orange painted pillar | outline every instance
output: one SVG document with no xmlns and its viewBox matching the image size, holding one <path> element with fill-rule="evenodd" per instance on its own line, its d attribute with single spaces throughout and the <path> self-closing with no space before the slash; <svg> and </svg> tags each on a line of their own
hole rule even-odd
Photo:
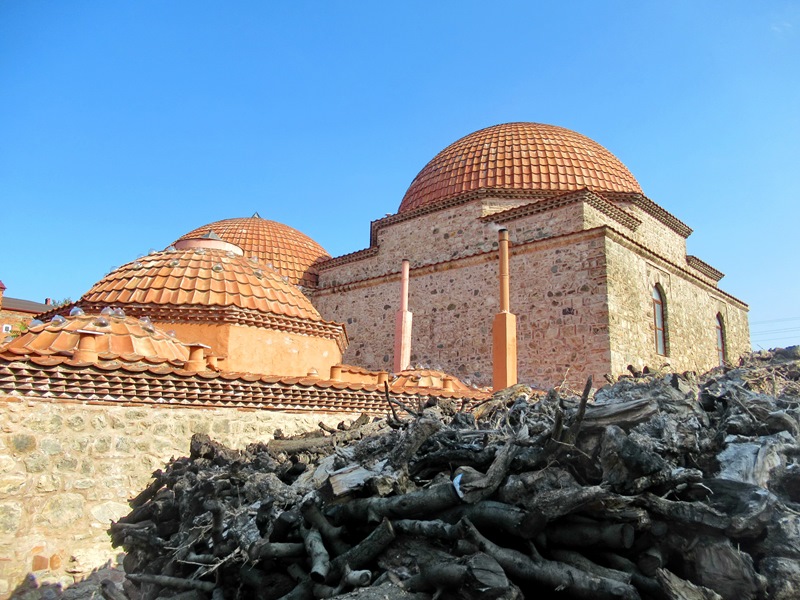
<svg viewBox="0 0 800 600">
<path fill-rule="evenodd" d="M 499 251 L 500 311 L 495 316 L 493 324 L 493 391 L 499 391 L 517 383 L 517 349 L 516 316 L 510 312 L 509 242 L 508 229 L 501 229 L 499 233 Z"/>
<path fill-rule="evenodd" d="M 404 259 L 402 263 L 401 278 L 401 301 L 400 308 L 396 314 L 395 327 L 394 361 L 393 365 L 394 371 L 396 373 L 408 368 L 410 364 L 411 348 L 412 314 L 408 309 L 409 278 L 410 276 L 410 264 L 408 260 Z"/>
</svg>

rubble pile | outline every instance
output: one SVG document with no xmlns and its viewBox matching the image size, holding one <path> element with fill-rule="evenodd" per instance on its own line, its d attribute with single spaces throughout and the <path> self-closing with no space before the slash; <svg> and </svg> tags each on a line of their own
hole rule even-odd
<svg viewBox="0 0 800 600">
<path fill-rule="evenodd" d="M 513 386 L 466 412 L 459 406 L 405 406 L 390 398 L 391 411 L 385 419 L 366 418 L 309 436 L 276 440 L 232 452 L 199 434 L 192 439 L 190 457 L 172 460 L 131 503 L 132 512 L 110 527 L 112 542 L 125 549 L 126 593 L 133 600 L 169 597 L 182 599 L 453 598 L 789 599 L 800 595 L 800 348 L 752 354 L 739 368 L 717 369 L 703 376 L 653 373 L 627 378 L 592 393 L 591 381 L 580 396 L 552 391 L 540 396 L 524 385 Z"/>
</svg>

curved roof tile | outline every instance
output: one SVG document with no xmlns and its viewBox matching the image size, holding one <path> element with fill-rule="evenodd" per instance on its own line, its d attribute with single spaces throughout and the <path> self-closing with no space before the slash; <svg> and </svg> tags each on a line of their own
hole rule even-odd
<svg viewBox="0 0 800 600">
<path fill-rule="evenodd" d="M 501 124 L 480 130 L 464 137 L 444 149 L 421 170 L 409 187 L 397 212 L 410 211 L 449 198 L 480 189 L 551 191 L 572 191 L 582 188 L 604 191 L 642 193 L 640 186 L 624 164 L 600 144 L 576 132 L 556 126 L 525 122 Z"/>
<path fill-rule="evenodd" d="M 317 274 L 316 263 L 331 257 L 317 242 L 294 228 L 277 222 L 264 219 L 256 214 L 252 217 L 227 219 L 211 223 L 198 228 L 180 237 L 175 243 L 185 240 L 207 239 L 208 234 L 214 232 L 221 240 L 240 247 L 246 257 L 257 257 L 262 269 L 270 266 L 280 275 L 288 278 L 289 283 L 311 287 L 317 285 Z"/>
<path fill-rule="evenodd" d="M 206 249 L 201 251 L 188 249 L 157 252 L 121 266 L 96 283 L 81 299 L 80 304 L 86 303 L 125 306 L 126 304 L 185 307 L 237 307 L 275 315 L 295 317 L 312 321 L 321 321 L 320 315 L 305 296 L 294 286 L 277 273 L 247 258 L 226 251 Z"/>
</svg>

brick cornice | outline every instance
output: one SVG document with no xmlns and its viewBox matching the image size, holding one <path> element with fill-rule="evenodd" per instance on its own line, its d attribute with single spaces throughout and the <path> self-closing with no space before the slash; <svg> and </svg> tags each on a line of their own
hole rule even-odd
<svg viewBox="0 0 800 600">
<path fill-rule="evenodd" d="M 670 269 L 677 274 L 689 278 L 694 282 L 707 291 L 724 296 L 738 305 L 741 309 L 745 310 L 749 309 L 748 305 L 739 299 L 702 279 L 688 269 L 657 254 L 635 241 L 616 230 L 604 226 L 599 229 L 605 229 L 607 237 L 620 244 L 627 247 L 641 256 L 658 263 L 664 268 Z"/>
<path fill-rule="evenodd" d="M 657 254 L 617 230 L 605 225 L 598 227 L 511 245 L 510 252 L 512 258 L 516 255 L 553 247 L 557 247 L 580 241 L 603 237 L 608 237 L 624 245 L 641 256 L 659 262 L 685 277 L 689 278 L 708 291 L 724 296 L 737 304 L 741 308 L 747 311 L 748 305 L 737 298 L 702 279 L 688 269 Z M 498 250 L 493 250 L 411 268 L 410 272 L 412 277 L 450 269 L 463 267 L 497 260 Z M 386 282 L 400 279 L 400 271 L 389 273 L 316 290 L 315 295 L 322 296 L 345 291 L 370 287 Z"/>
<path fill-rule="evenodd" d="M 522 190 L 510 190 L 491 188 L 482 189 L 444 199 L 416 209 L 395 214 L 370 222 L 370 244 L 368 248 L 320 262 L 316 266 L 321 271 L 374 256 L 377 252 L 377 237 L 379 229 L 425 215 L 468 203 L 474 200 L 492 198 L 533 201 L 562 194 L 558 192 L 534 192 Z"/>
<path fill-rule="evenodd" d="M 669 227 L 672 230 L 686 238 L 692 233 L 692 229 L 676 217 L 642 194 L 617 192 L 602 192 L 602 196 L 612 201 L 630 202 L 631 203 Z"/>
<path fill-rule="evenodd" d="M 509 222 L 527 216 L 547 211 L 578 202 L 584 202 L 618 222 L 634 232 L 642 222 L 615 206 L 607 200 L 588 189 L 584 189 L 576 191 L 544 199 L 493 214 L 480 217 L 480 220 L 501 223 Z"/>
<path fill-rule="evenodd" d="M 706 263 L 697 257 L 692 255 L 687 255 L 686 258 L 688 265 L 712 279 L 712 280 L 717 281 L 721 280 L 724 276 L 724 274 L 707 263 Z"/>
</svg>

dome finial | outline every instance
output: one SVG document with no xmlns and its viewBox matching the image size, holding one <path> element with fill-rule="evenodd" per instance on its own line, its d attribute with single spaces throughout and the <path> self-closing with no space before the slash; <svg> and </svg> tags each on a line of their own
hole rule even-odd
<svg viewBox="0 0 800 600">
<path fill-rule="evenodd" d="M 252 218 L 261 218 L 259 213 L 257 211 L 253 214 Z"/>
</svg>

